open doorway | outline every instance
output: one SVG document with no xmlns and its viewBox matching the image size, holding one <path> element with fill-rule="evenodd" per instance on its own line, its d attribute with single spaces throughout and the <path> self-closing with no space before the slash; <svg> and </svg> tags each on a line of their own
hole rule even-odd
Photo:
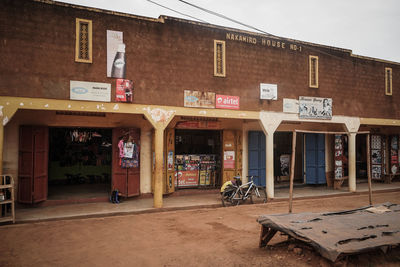
<svg viewBox="0 0 400 267">
<path fill-rule="evenodd" d="M 48 200 L 62 200 L 85 199 L 107 197 L 111 188 L 112 129 L 88 128 L 49 128 L 49 151 L 48 174 Z"/>
</svg>

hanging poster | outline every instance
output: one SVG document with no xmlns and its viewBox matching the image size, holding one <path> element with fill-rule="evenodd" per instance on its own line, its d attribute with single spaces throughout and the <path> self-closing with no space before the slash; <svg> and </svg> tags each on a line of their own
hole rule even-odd
<svg viewBox="0 0 400 267">
<path fill-rule="evenodd" d="M 131 103 L 133 99 L 133 83 L 131 80 L 121 79 L 116 79 L 116 101 L 119 102 L 124 102 Z"/>
<path fill-rule="evenodd" d="M 303 118 L 310 119 L 332 119 L 332 100 L 331 98 L 327 98 L 311 97 L 300 96 L 299 99 L 299 117 L 305 119 Z"/>
<path fill-rule="evenodd" d="M 224 169 L 234 169 L 235 167 L 235 151 L 224 151 Z"/>
<path fill-rule="evenodd" d="M 120 44 L 121 46 L 123 43 L 123 33 L 124 32 L 107 30 L 107 77 L 122 78 L 126 78 L 124 77 L 116 77 L 112 76 L 112 74 L 113 64 L 116 58 L 118 50 L 121 50 L 122 50 L 122 45 L 119 49 Z M 125 66 L 125 61 L 124 64 Z"/>
<path fill-rule="evenodd" d="M 282 176 L 289 176 L 290 172 L 290 159 L 291 155 L 287 154 L 284 154 L 280 156 L 281 172 Z"/>
<path fill-rule="evenodd" d="M 382 151 L 378 150 L 373 149 L 371 152 L 371 160 L 372 164 L 381 164 L 382 162 L 381 152 Z"/>
<path fill-rule="evenodd" d="M 168 154 L 167 163 L 168 171 L 169 171 L 173 170 L 174 166 L 173 161 L 174 163 L 173 152 L 174 151 L 169 151 Z"/>
<path fill-rule="evenodd" d="M 187 107 L 192 107 L 211 108 L 215 108 L 215 93 L 211 92 L 202 92 L 198 91 L 184 90 L 184 106 Z"/>
<path fill-rule="evenodd" d="M 372 171 L 371 169 L 372 178 L 376 178 L 380 179 L 381 177 L 381 165 L 372 165 Z"/>
</svg>

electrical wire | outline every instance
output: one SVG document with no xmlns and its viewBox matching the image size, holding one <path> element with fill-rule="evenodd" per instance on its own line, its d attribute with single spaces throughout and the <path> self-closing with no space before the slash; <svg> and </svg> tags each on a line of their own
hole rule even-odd
<svg viewBox="0 0 400 267">
<path fill-rule="evenodd" d="M 190 15 L 186 14 L 183 13 L 168 7 L 160 4 L 151 0 L 145 0 L 151 3 L 164 8 L 179 14 L 185 16 L 199 21 L 205 23 L 209 24 L 208 22 L 203 20 Z"/>
<path fill-rule="evenodd" d="M 182 0 L 177 0 L 179 1 L 186 4 L 201 10 L 208 13 L 219 17 L 230 21 L 235 23 L 246 27 L 252 29 L 270 36 L 276 37 L 278 37 L 274 35 L 262 30 L 255 27 L 241 22 L 233 19 L 221 14 L 196 5 L 186 1 Z"/>
</svg>

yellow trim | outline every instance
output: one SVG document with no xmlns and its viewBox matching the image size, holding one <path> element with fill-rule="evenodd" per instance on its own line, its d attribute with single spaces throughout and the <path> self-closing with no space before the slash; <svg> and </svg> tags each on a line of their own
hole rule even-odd
<svg viewBox="0 0 400 267">
<path fill-rule="evenodd" d="M 389 126 L 400 126 L 400 120 L 396 119 L 388 119 L 370 118 L 360 118 L 360 123 L 364 125 L 370 125 Z"/>
<path fill-rule="evenodd" d="M 310 55 L 309 58 L 309 87 L 312 88 L 317 88 L 319 87 L 318 70 L 318 56 L 314 56 Z M 312 83 L 313 79 L 312 74 L 312 62 L 314 58 L 315 60 L 315 84 Z"/>
<path fill-rule="evenodd" d="M 226 56 L 225 41 L 218 40 L 214 40 L 214 76 L 221 77 L 226 77 Z M 218 73 L 217 68 L 217 45 L 220 45 L 218 44 L 222 45 L 222 73 Z"/>
<path fill-rule="evenodd" d="M 92 22 L 93 21 L 84 19 L 76 18 L 76 39 L 75 56 L 75 60 L 76 62 L 87 63 L 92 63 Z M 80 24 L 82 23 L 87 23 L 88 25 L 88 39 L 89 37 L 88 44 L 88 49 L 89 59 L 83 59 L 79 57 L 79 48 Z"/>
<path fill-rule="evenodd" d="M 391 96 L 392 94 L 392 88 L 393 90 L 392 83 L 392 68 L 385 68 L 385 94 Z M 388 79 L 389 77 L 389 83 L 390 81 L 389 89 L 388 86 Z M 387 73 L 389 70 L 389 76 L 388 78 L 388 73 Z"/>
</svg>

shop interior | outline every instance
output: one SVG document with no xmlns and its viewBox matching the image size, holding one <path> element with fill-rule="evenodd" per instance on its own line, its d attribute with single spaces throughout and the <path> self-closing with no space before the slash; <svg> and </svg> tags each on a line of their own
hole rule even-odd
<svg viewBox="0 0 400 267">
<path fill-rule="evenodd" d="M 112 133 L 111 129 L 89 128 L 49 128 L 49 153 L 48 176 L 48 200 L 89 199 L 87 198 L 107 197 L 111 187 L 111 181 Z"/>
<path fill-rule="evenodd" d="M 368 178 L 367 169 L 367 135 L 363 134 L 356 136 L 356 176 L 358 180 L 361 179 L 366 179 Z"/>
<path fill-rule="evenodd" d="M 292 132 L 274 132 L 274 168 L 275 186 L 283 186 L 288 185 L 290 176 L 290 165 L 292 150 Z M 302 149 L 303 145 L 303 133 L 298 133 L 296 137 L 296 154 L 295 161 L 294 184 L 303 184 L 303 177 L 302 173 L 303 157 Z"/>
<path fill-rule="evenodd" d="M 176 174 L 175 185 L 175 189 L 194 188 L 215 188 L 221 186 L 221 178 L 220 171 L 221 161 L 220 157 L 221 151 L 221 132 L 213 130 L 189 130 L 177 129 L 175 132 L 175 170 Z"/>
</svg>

